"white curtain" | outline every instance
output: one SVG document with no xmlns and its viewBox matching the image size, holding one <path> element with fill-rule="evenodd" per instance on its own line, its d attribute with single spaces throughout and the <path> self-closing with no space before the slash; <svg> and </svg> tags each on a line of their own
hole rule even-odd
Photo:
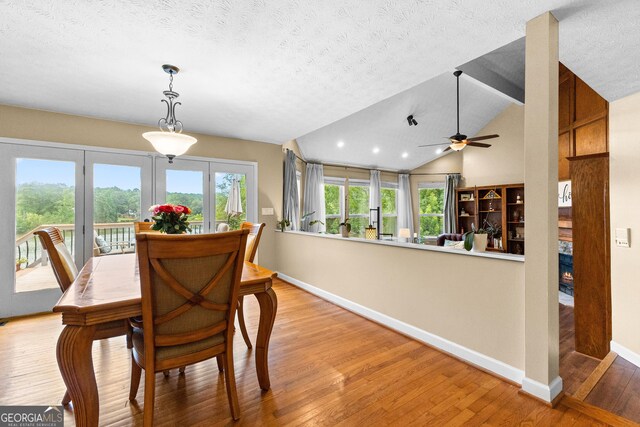
<svg viewBox="0 0 640 427">
<path fill-rule="evenodd" d="M 312 221 L 320 221 L 325 222 L 325 203 L 324 186 L 323 165 L 308 163 L 306 167 L 306 171 L 304 191 L 304 198 L 303 205 L 305 210 L 304 215 L 314 212 L 306 217 L 302 223 L 301 229 L 305 231 L 314 232 L 326 232 L 326 226 L 318 222 L 311 226 L 309 225 Z"/>
<path fill-rule="evenodd" d="M 371 170 L 370 173 L 369 203 L 369 208 L 373 209 L 377 208 L 381 206 L 381 186 L 380 171 L 376 170 Z"/>
<path fill-rule="evenodd" d="M 410 183 L 409 174 L 398 174 L 398 221 L 397 219 L 398 229 L 403 228 L 408 228 L 410 231 L 410 236 L 413 236 L 414 230 L 413 214 Z"/>
<path fill-rule="evenodd" d="M 289 219 L 291 226 L 291 230 L 299 230 L 299 202 L 296 171 L 296 156 L 294 152 L 290 150 L 287 150 L 284 168 L 284 182 L 283 219 Z"/>
</svg>

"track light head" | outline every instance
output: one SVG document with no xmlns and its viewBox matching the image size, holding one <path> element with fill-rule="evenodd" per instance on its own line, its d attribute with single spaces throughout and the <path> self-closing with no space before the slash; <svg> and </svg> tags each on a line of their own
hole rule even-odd
<svg viewBox="0 0 640 427">
<path fill-rule="evenodd" d="M 418 122 L 414 119 L 413 115 L 409 115 L 407 118 L 407 119 L 409 126 L 418 125 Z"/>
<path fill-rule="evenodd" d="M 413 125 L 417 126 L 418 124 L 418 122 L 414 119 L 412 119 Z"/>
</svg>

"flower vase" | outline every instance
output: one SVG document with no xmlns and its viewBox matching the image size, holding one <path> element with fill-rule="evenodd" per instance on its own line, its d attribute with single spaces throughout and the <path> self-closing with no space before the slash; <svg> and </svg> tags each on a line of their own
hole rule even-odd
<svg viewBox="0 0 640 427">
<path fill-rule="evenodd" d="M 349 236 L 349 232 L 346 226 L 342 225 L 341 227 L 340 225 L 340 231 L 343 238 L 348 238 Z"/>
<path fill-rule="evenodd" d="M 472 251 L 477 252 L 484 252 L 486 251 L 488 234 L 474 234 L 474 240 L 473 244 Z"/>
</svg>

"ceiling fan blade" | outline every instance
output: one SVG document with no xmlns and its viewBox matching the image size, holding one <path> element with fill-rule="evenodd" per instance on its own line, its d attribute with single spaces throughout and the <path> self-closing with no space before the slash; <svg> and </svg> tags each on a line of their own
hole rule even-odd
<svg viewBox="0 0 640 427">
<path fill-rule="evenodd" d="M 451 147 L 448 147 L 444 149 L 443 152 L 445 152 L 451 150 Z"/>
<path fill-rule="evenodd" d="M 439 146 L 449 144 L 448 142 L 444 142 L 446 143 L 430 144 L 424 145 L 420 145 L 417 147 L 424 147 Z"/>
<path fill-rule="evenodd" d="M 499 137 L 499 135 L 497 134 L 491 134 L 493 135 L 489 135 L 474 137 L 466 139 L 471 142 L 476 141 L 491 139 Z"/>
<path fill-rule="evenodd" d="M 466 144 L 469 146 L 472 146 L 484 148 L 488 148 L 491 147 L 491 144 L 481 143 L 474 142 L 470 142 Z"/>
</svg>

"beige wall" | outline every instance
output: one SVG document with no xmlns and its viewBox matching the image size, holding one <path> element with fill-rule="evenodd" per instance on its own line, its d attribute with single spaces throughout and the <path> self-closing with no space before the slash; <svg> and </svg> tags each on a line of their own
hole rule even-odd
<svg viewBox="0 0 640 427">
<path fill-rule="evenodd" d="M 287 232 L 276 233 L 277 263 L 280 272 L 311 285 L 394 318 L 520 369 L 524 369 L 524 263 L 357 242 L 352 239 L 326 238 Z"/>
<path fill-rule="evenodd" d="M 640 286 L 638 282 L 640 275 L 640 202 L 638 196 L 638 188 L 640 181 L 638 166 L 640 159 L 640 92 L 611 103 L 609 107 L 610 182 L 611 261 L 612 327 L 613 341 L 640 355 Z M 622 248 L 615 245 L 615 228 L 631 228 L 631 248 Z"/>
<path fill-rule="evenodd" d="M 501 184 L 524 183 L 524 106 L 512 104 L 476 134 L 478 135 L 499 134 L 501 138 L 485 141 L 493 146 L 487 149 L 472 147 L 468 147 L 463 150 L 462 171 L 464 178 L 463 185 L 468 187 Z"/>
<path fill-rule="evenodd" d="M 153 151 L 151 144 L 140 135 L 144 132 L 155 129 L 144 126 L 22 108 L 0 105 L 0 137 L 4 137 L 56 142 L 127 150 Z M 275 267 L 273 235 L 277 216 L 281 216 L 282 206 L 282 184 L 283 168 L 281 146 L 272 144 L 192 133 L 188 133 L 199 139 L 198 143 L 190 148 L 187 155 L 233 160 L 254 161 L 258 163 L 258 209 L 259 221 L 267 223 L 261 242 L 260 260 L 265 266 Z M 261 216 L 261 207 L 271 207 L 275 209 L 276 216 Z"/>
</svg>

